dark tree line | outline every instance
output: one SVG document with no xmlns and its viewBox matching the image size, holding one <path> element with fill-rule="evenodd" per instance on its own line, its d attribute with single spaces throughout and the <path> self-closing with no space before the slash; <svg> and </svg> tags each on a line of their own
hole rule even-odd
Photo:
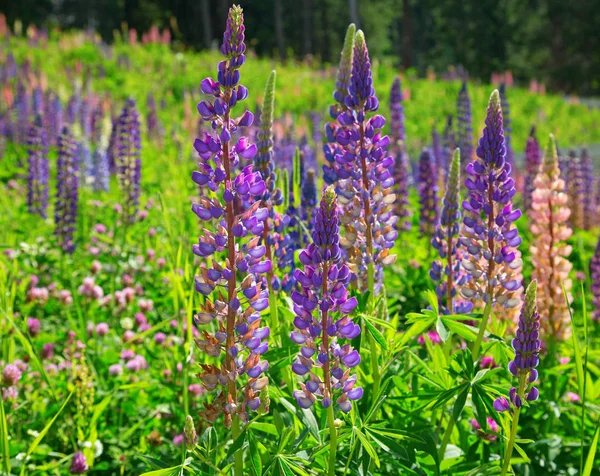
<svg viewBox="0 0 600 476">
<path fill-rule="evenodd" d="M 373 57 L 386 55 L 403 67 L 413 67 L 423 74 L 429 67 L 441 73 L 451 65 L 462 65 L 472 77 L 488 80 L 492 72 L 511 70 L 517 80 L 524 81 L 534 78 L 545 82 L 550 88 L 585 94 L 600 94 L 600 0 L 419 0 L 239 0 L 244 9 L 249 43 L 260 54 L 285 58 L 310 56 L 325 62 L 336 62 L 346 26 L 351 20 L 365 31 Z M 6 14 L 10 24 L 18 17 L 26 24 L 58 24 L 64 28 L 93 26 L 108 41 L 124 22 L 140 31 L 146 31 L 154 24 L 172 29 L 174 40 L 189 47 L 203 48 L 219 44 L 230 0 L 0 0 L 0 10 Z"/>
</svg>

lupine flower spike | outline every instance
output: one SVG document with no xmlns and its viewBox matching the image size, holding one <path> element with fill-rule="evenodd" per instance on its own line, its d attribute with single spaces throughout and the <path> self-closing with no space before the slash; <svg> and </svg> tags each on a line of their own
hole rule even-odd
<svg viewBox="0 0 600 476">
<path fill-rule="evenodd" d="M 523 198 L 524 211 L 527 213 L 531 210 L 532 194 L 535 189 L 534 182 L 536 175 L 538 174 L 541 163 L 541 150 L 535 136 L 535 127 L 532 127 L 526 146 L 524 161 L 525 161 L 525 180 Z"/>
<path fill-rule="evenodd" d="M 117 125 L 118 145 L 116 161 L 118 181 L 122 193 L 124 220 L 128 223 L 134 221 L 138 212 L 139 202 L 141 171 L 141 160 L 140 151 L 141 147 L 140 134 L 140 126 L 139 115 L 135 103 L 133 99 L 128 99 L 123 109 Z"/>
<path fill-rule="evenodd" d="M 57 183 L 57 188 L 55 210 L 55 224 L 56 228 L 55 233 L 57 237 L 59 246 L 65 253 L 72 253 L 74 249 L 74 244 L 73 237 L 77 220 L 78 194 L 79 187 L 77 146 L 66 125 L 58 138 Z"/>
<path fill-rule="evenodd" d="M 460 150 L 456 149 L 451 164 L 442 209 L 440 221 L 436 229 L 432 242 L 433 248 L 437 250 L 440 259 L 433 262 L 429 275 L 436 284 L 436 292 L 438 296 L 439 308 L 443 313 L 453 314 L 457 313 L 461 314 L 470 312 L 473 306 L 471 302 L 458 299 L 457 292 L 464 284 L 469 277 L 462 268 L 463 251 L 459 247 L 459 234 L 461 215 L 459 202 L 460 176 Z"/>
<path fill-rule="evenodd" d="M 590 262 L 590 274 L 592 283 L 593 305 L 593 310 L 592 317 L 595 321 L 600 322 L 600 238 L 599 238 L 594 254 Z"/>
<path fill-rule="evenodd" d="M 241 172 L 236 173 L 239 162 L 253 160 L 258 148 L 245 137 L 240 137 L 234 145 L 230 137 L 241 127 L 250 127 L 254 116 L 247 110 L 239 118 L 231 118 L 232 108 L 248 96 L 248 90 L 240 83 L 240 69 L 245 61 L 244 27 L 242 9 L 234 5 L 229 11 L 221 53 L 226 57 L 218 66 L 218 81 L 208 77 L 201 82 L 201 90 L 213 98 L 198 103 L 198 110 L 203 119 L 211 122 L 214 133 L 195 140 L 194 145 L 199 157 L 199 170 L 194 172 L 192 178 L 205 191 L 199 202 L 192 206 L 193 212 L 203 221 L 219 220 L 216 233 L 205 228 L 193 250 L 197 256 L 207 259 L 207 264 L 196 278 L 196 291 L 208 297 L 195 317 L 196 325 L 206 325 L 216 319 L 217 332 L 213 335 L 206 331 L 195 341 L 199 349 L 216 358 L 226 357 L 220 365 L 201 364 L 202 370 L 199 376 L 205 388 L 210 391 L 219 388 L 219 393 L 212 403 L 207 403 L 201 415 L 212 423 L 223 413 L 226 428 L 232 427 L 234 438 L 240 433 L 239 421 L 248 422 L 248 411 L 255 411 L 268 405 L 268 397 L 262 391 L 268 382 L 265 372 L 269 364 L 261 358 L 268 348 L 266 340 L 270 332 L 268 327 L 261 327 L 261 311 L 268 307 L 268 292 L 263 285 L 263 275 L 271 270 L 271 262 L 265 258 L 266 248 L 264 244 L 258 245 L 269 211 L 260 205 L 267 188 L 259 172 L 253 171 L 252 164 L 241 166 Z M 236 454 L 236 474 L 241 474 L 241 452 Z M 226 260 L 218 260 L 226 253 Z"/>
<path fill-rule="evenodd" d="M 539 309 L 544 318 L 542 322 L 542 330 L 548 340 L 563 340 L 569 338 L 571 330 L 569 305 L 565 300 L 563 289 L 567 292 L 569 302 L 572 283 L 568 276 L 572 266 L 568 259 L 572 247 L 564 242 L 573 234 L 568 224 L 570 211 L 567 205 L 568 198 L 565 192 L 565 182 L 560 176 L 557 153 L 554 138 L 551 134 L 544 156 L 542 166 L 534 181 L 534 190 L 532 196 L 532 208 L 529 213 L 531 221 L 531 230 L 534 238 L 530 249 L 533 267 L 532 276 L 539 284 Z"/>
<path fill-rule="evenodd" d="M 400 79 L 396 78 L 392 86 L 390 97 L 390 128 L 392 143 L 392 154 L 394 158 L 393 172 L 396 198 L 395 208 L 395 212 L 398 218 L 397 227 L 398 231 L 408 231 L 411 227 L 411 214 L 408 196 L 408 157 L 406 152 L 405 141 L 406 141 L 402 100 L 403 100 Z"/>
<path fill-rule="evenodd" d="M 512 429 L 504 459 L 503 469 L 501 474 L 505 475 L 509 468 L 517 431 L 520 412 L 525 401 L 536 401 L 539 397 L 539 390 L 533 385 L 538 377 L 537 367 L 539 363 L 539 352 L 542 344 L 539 337 L 540 325 L 540 317 L 537 307 L 536 298 L 537 283 L 534 279 L 527 288 L 525 299 L 521 309 L 516 336 L 512 341 L 512 346 L 515 352 L 515 358 L 508 364 L 508 370 L 517 380 L 517 386 L 511 388 L 508 399 L 501 397 L 495 400 L 493 404 L 496 411 L 501 412 L 512 410 Z"/>
<path fill-rule="evenodd" d="M 48 146 L 46 134 L 40 115 L 30 127 L 27 138 L 28 162 L 28 185 L 27 202 L 29 213 L 38 215 L 44 218 L 48 217 L 47 216 L 48 196 L 49 192 L 48 181 L 49 177 L 48 158 Z"/>
<path fill-rule="evenodd" d="M 429 149 L 424 148 L 421 153 L 419 161 L 418 189 L 420 212 L 420 231 L 423 236 L 432 237 L 438 222 L 439 215 L 438 200 L 438 186 L 435 162 Z"/>
<path fill-rule="evenodd" d="M 521 215 L 521 211 L 512 209 L 512 200 L 516 192 L 513 179 L 510 177 L 511 167 L 505 160 L 506 149 L 504 143 L 502 115 L 498 91 L 492 93 L 487 111 L 484 130 L 476 151 L 477 157 L 466 168 L 467 178 L 464 184 L 468 190 L 468 198 L 463 201 L 464 217 L 464 229 L 461 243 L 464 248 L 466 256 L 462 265 L 472 278 L 466 282 L 460 291 L 463 297 L 470 300 L 482 300 L 486 305 L 481 323 L 478 337 L 473 346 L 473 354 L 477 358 L 481 343 L 493 305 L 511 310 L 520 304 L 521 281 L 520 272 L 523 263 L 517 250 L 521 241 L 514 223 Z"/>
<path fill-rule="evenodd" d="M 570 218 L 570 223 L 573 229 L 584 229 L 585 225 L 585 197 L 587 193 L 585 189 L 585 180 L 583 176 L 583 172 L 580 159 L 575 156 L 575 152 L 571 151 L 569 155 L 568 165 L 566 177 L 566 182 L 568 197 L 568 203 L 571 211 Z"/>
<path fill-rule="evenodd" d="M 581 152 L 581 163 L 580 161 L 581 172 L 583 179 L 583 187 L 585 192 L 582 197 L 583 201 L 583 226 L 585 230 L 587 230 L 596 225 L 597 219 L 595 215 L 594 196 L 589 192 L 594 190 L 594 169 L 592 159 L 587 149 L 583 148 Z"/>
<path fill-rule="evenodd" d="M 464 163 L 468 164 L 473 158 L 473 140 L 472 121 L 471 102 L 468 91 L 466 80 L 463 84 L 458 96 L 457 105 L 457 144 L 461 151 L 461 158 Z"/>
</svg>

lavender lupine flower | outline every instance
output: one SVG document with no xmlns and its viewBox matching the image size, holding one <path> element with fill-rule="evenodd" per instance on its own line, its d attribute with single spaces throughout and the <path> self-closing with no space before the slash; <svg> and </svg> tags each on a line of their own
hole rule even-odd
<svg viewBox="0 0 600 476">
<path fill-rule="evenodd" d="M 300 376 L 308 376 L 307 380 L 300 383 L 301 390 L 294 390 L 294 396 L 300 408 L 310 408 L 319 397 L 324 408 L 328 408 L 335 401 L 343 412 L 351 410 L 351 401 L 362 397 L 363 391 L 361 387 L 356 387 L 357 375 L 350 375 L 350 369 L 360 364 L 360 354 L 347 343 L 341 345 L 340 340 L 349 341 L 360 334 L 360 327 L 354 323 L 348 315 L 357 305 L 357 298 L 348 298 L 347 288 L 351 276 L 348 266 L 342 263 L 340 245 L 338 212 L 334 187 L 330 186 L 324 191 L 312 234 L 313 242 L 299 254 L 304 270 L 296 270 L 295 275 L 302 288 L 302 292 L 294 291 L 292 297 L 296 316 L 294 322 L 296 329 L 290 336 L 293 342 L 302 346 L 301 351 L 292 367 L 293 372 Z"/>
<path fill-rule="evenodd" d="M 69 470 L 70 474 L 83 474 L 87 472 L 89 468 L 86 459 L 84 455 L 80 450 L 74 456 L 71 464 Z"/>
<path fill-rule="evenodd" d="M 240 160 L 250 160 L 257 154 L 257 147 L 245 137 L 239 138 L 235 144 L 230 144 L 231 136 L 240 127 L 251 126 L 254 117 L 248 110 L 239 118 L 231 119 L 231 109 L 249 95 L 247 89 L 240 84 L 240 68 L 245 62 L 244 30 L 242 8 L 234 5 L 229 11 L 221 52 L 226 58 L 218 66 L 218 82 L 208 77 L 201 82 L 202 92 L 215 98 L 198 103 L 198 110 L 204 121 L 212 121 L 213 136 L 206 133 L 193 144 L 199 156 L 199 170 L 193 173 L 193 181 L 205 189 L 205 195 L 191 208 L 202 221 L 220 220 L 216 232 L 205 229 L 193 249 L 194 254 L 203 258 L 213 257 L 209 266 L 201 268 L 201 274 L 196 277 L 196 290 L 207 297 L 212 295 L 216 287 L 226 289 L 226 295 L 220 290 L 205 301 L 201 309 L 194 317 L 196 325 L 205 325 L 216 319 L 219 324 L 215 336 L 204 331 L 203 338 L 196 340 L 196 345 L 210 356 L 219 357 L 225 352 L 225 363 L 218 365 L 203 364 L 199 376 L 205 388 L 211 392 L 220 386 L 220 392 L 212 403 L 206 404 L 202 416 L 212 423 L 223 413 L 225 426 L 237 428 L 239 419 L 247 423 L 249 410 L 255 411 L 268 405 L 268 399 L 262 391 L 268 383 L 267 376 L 261 376 L 266 370 L 269 363 L 261 358 L 268 348 L 266 340 L 270 332 L 268 327 L 261 327 L 261 313 L 268 305 L 268 290 L 264 289 L 262 275 L 271 271 L 271 262 L 265 259 L 266 247 L 258 244 L 269 211 L 259 206 L 267 188 L 259 172 L 253 172 L 252 164 L 242 167 L 240 174 L 235 173 Z M 221 264 L 216 260 L 226 250 L 227 260 Z"/>
<path fill-rule="evenodd" d="M 517 409 L 521 407 L 524 400 L 533 401 L 539 399 L 539 390 L 532 384 L 538 379 L 538 372 L 536 368 L 539 363 L 539 353 L 541 346 L 541 342 L 539 338 L 540 318 L 537 308 L 536 297 L 537 283 L 534 279 L 527 288 L 525 299 L 521 309 L 516 336 L 512 341 L 512 346 L 515 352 L 515 358 L 508 364 L 508 369 L 512 375 L 518 378 L 518 387 L 512 387 L 509 393 L 509 401 L 505 398 L 501 397 L 494 402 L 494 408 L 499 412 L 509 410 L 511 402 Z"/>
<path fill-rule="evenodd" d="M 118 134 L 118 148 L 116 161 L 118 176 L 118 182 L 121 189 L 123 200 L 123 213 L 126 221 L 131 222 L 135 220 L 138 211 L 139 203 L 141 171 L 141 158 L 140 153 L 141 145 L 139 116 L 134 99 L 128 99 L 123 109 L 117 126 Z"/>
<path fill-rule="evenodd" d="M 541 150 L 535 135 L 535 125 L 531 130 L 526 146 L 524 161 L 525 161 L 525 180 L 523 198 L 524 209 L 526 213 L 531 209 L 532 201 L 532 194 L 535 189 L 534 182 L 536 176 L 539 170 L 541 163 Z"/>
<path fill-rule="evenodd" d="M 468 91 L 466 81 L 463 83 L 457 99 L 457 144 L 461 151 L 461 158 L 464 163 L 469 163 L 473 158 L 473 140 L 472 121 L 471 102 Z"/>
<path fill-rule="evenodd" d="M 510 176 L 511 167 L 505 160 L 505 152 L 502 114 L 498 90 L 492 93 L 488 106 L 485 126 L 476 151 L 477 157 L 466 168 L 467 178 L 464 184 L 468 190 L 468 198 L 462 202 L 465 215 L 463 236 L 461 242 L 467 256 L 463 261 L 463 266 L 472 277 L 461 289 L 462 296 L 470 300 L 482 299 L 488 305 L 497 305 L 509 309 L 515 308 L 521 302 L 519 295 L 522 287 L 519 275 L 523 263 L 518 250 L 521 240 L 513 223 L 521 217 L 521 211 L 512 209 L 512 200 L 516 192 L 514 181 Z"/>
<path fill-rule="evenodd" d="M 110 168 L 108 154 L 105 148 L 99 145 L 94 152 L 92 158 L 93 178 L 94 176 L 93 187 L 94 191 L 109 191 L 110 173 Z"/>
<path fill-rule="evenodd" d="M 48 123 L 48 131 L 50 143 L 56 144 L 58 136 L 62 129 L 63 117 L 62 106 L 60 98 L 57 94 L 52 93 L 49 98 Z"/>
<path fill-rule="evenodd" d="M 585 186 L 585 182 L 580 160 L 575 156 L 575 152 L 571 151 L 569 155 L 568 165 L 566 177 L 566 181 L 569 207 L 571 211 L 570 220 L 571 226 L 575 229 L 584 229 L 585 223 L 585 210 L 584 206 L 586 193 Z"/>
<path fill-rule="evenodd" d="M 393 172 L 395 188 L 394 189 L 396 195 L 395 212 L 398 218 L 397 227 L 398 231 L 408 231 L 411 227 L 411 216 L 410 205 L 408 197 L 408 156 L 406 152 L 404 118 L 402 101 L 403 99 L 400 79 L 396 78 L 393 83 L 390 95 L 390 128 L 392 143 L 392 154 L 394 158 Z"/>
<path fill-rule="evenodd" d="M 595 209 L 593 193 L 590 192 L 594 190 L 594 169 L 592 159 L 587 149 L 583 148 L 581 152 L 581 162 L 580 164 L 584 190 L 583 199 L 584 229 L 588 230 L 597 224 L 595 219 Z"/>
<path fill-rule="evenodd" d="M 442 209 L 441 216 L 431 243 L 433 247 L 438 252 L 440 259 L 433 262 L 429 275 L 436 284 L 436 292 L 438 297 L 439 309 L 444 313 L 469 313 L 472 309 L 472 303 L 457 299 L 457 292 L 469 277 L 462 268 L 463 253 L 459 246 L 459 233 L 461 214 L 459 202 L 460 196 L 459 192 L 460 186 L 460 151 L 456 148 L 450 169 Z"/>
<path fill-rule="evenodd" d="M 49 177 L 48 160 L 48 146 L 46 133 L 40 116 L 39 115 L 31 126 L 29 130 L 27 142 L 28 152 L 28 187 L 27 202 L 29 213 L 39 215 L 44 218 L 47 218 L 48 195 L 49 191 L 48 182 Z"/>
<path fill-rule="evenodd" d="M 350 82 L 354 51 L 355 33 L 356 29 L 354 24 L 350 24 L 347 29 L 337 74 L 336 89 L 333 96 L 336 103 L 329 108 L 330 115 L 333 120 L 325 125 L 325 134 L 327 142 L 323 146 L 324 156 L 327 162 L 323 167 L 323 177 L 326 184 L 335 184 L 340 178 L 340 169 L 345 167 L 341 164 L 336 162 L 335 158 L 340 152 L 340 148 L 337 142 L 336 137 L 339 126 L 337 119 L 340 113 L 346 110 L 345 100 Z M 345 176 L 348 174 L 341 174 Z"/>
<path fill-rule="evenodd" d="M 29 119 L 30 115 L 29 106 L 29 95 L 24 85 L 20 81 L 17 86 L 17 96 L 15 102 L 15 106 L 17 110 L 17 115 L 18 137 L 21 144 L 26 143 L 29 131 Z"/>
<path fill-rule="evenodd" d="M 101 141 L 103 132 L 104 112 L 103 106 L 101 102 L 99 102 L 93 110 L 90 117 L 90 127 L 91 133 L 90 142 L 97 147 Z"/>
<path fill-rule="evenodd" d="M 590 274 L 592 283 L 593 305 L 593 309 L 592 318 L 597 321 L 600 321 L 600 239 L 599 239 L 593 256 L 590 262 Z"/>
<path fill-rule="evenodd" d="M 67 126 L 65 126 L 58 140 L 57 181 L 57 187 L 55 211 L 55 232 L 59 246 L 65 253 L 72 253 L 75 247 L 73 239 L 77 218 L 78 198 L 79 181 L 78 172 L 79 159 L 77 155 L 77 146 Z"/>
<path fill-rule="evenodd" d="M 307 172 L 301 188 L 301 216 L 304 223 L 308 230 L 312 231 L 314 218 L 313 214 L 317 205 L 317 188 L 315 171 L 310 168 Z"/>
<path fill-rule="evenodd" d="M 90 140 L 91 132 L 91 104 L 89 98 L 85 98 L 81 101 L 78 113 L 79 113 L 79 122 L 81 129 L 83 137 Z"/>
<path fill-rule="evenodd" d="M 506 93 L 506 86 L 503 82 L 499 87 L 499 92 L 501 100 L 501 105 L 503 117 L 506 154 L 505 160 L 511 165 L 513 172 L 516 172 L 516 169 L 514 165 L 514 152 L 513 152 L 511 136 L 512 136 L 512 131 L 509 105 Z"/>
<path fill-rule="evenodd" d="M 158 133 L 158 120 L 156 104 L 154 97 L 150 92 L 147 97 L 147 107 L 148 111 L 146 119 L 147 127 L 147 131 L 148 137 L 153 138 L 157 137 Z"/>
<path fill-rule="evenodd" d="M 383 267 L 392 264 L 396 258 L 390 251 L 398 234 L 396 227 L 397 218 L 391 210 L 396 198 L 393 192 L 394 181 L 389 169 L 393 164 L 393 158 L 386 153 L 390 138 L 381 135 L 381 129 L 385 124 L 385 118 L 379 114 L 367 119 L 366 114 L 377 111 L 379 104 L 372 83 L 371 66 L 368 51 L 363 32 L 359 30 L 356 35 L 351 81 L 345 101 L 347 109 L 338 116 L 338 121 L 341 127 L 337 130 L 336 140 L 341 147 L 335 158 L 336 162 L 346 165 L 345 176 L 341 175 L 342 168 L 338 169 L 342 178 L 338 183 L 340 204 L 344 210 L 340 218 L 345 228 L 345 232 L 342 244 L 348 252 L 350 262 L 363 290 L 368 287 L 375 291 L 373 284 L 383 282 Z"/>
<path fill-rule="evenodd" d="M 438 186 L 434 160 L 428 148 L 423 148 L 420 156 L 418 170 L 419 170 L 418 181 L 418 187 L 420 211 L 419 221 L 421 234 L 430 237 L 434 235 L 439 218 L 438 195 Z"/>
</svg>

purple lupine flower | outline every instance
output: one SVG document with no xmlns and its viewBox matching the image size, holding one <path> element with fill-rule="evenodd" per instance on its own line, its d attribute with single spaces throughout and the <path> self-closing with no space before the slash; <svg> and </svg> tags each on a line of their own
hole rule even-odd
<svg viewBox="0 0 600 476">
<path fill-rule="evenodd" d="M 80 450 L 74 456 L 72 460 L 69 470 L 70 474 L 83 474 L 87 472 L 89 468 L 86 459 L 84 455 Z"/>
<path fill-rule="evenodd" d="M 432 128 L 432 151 L 435 163 L 436 176 L 438 180 L 438 184 L 441 190 L 447 179 L 448 168 L 450 163 L 445 163 L 443 154 L 442 149 L 441 139 L 436 126 L 434 125 Z"/>
<path fill-rule="evenodd" d="M 541 150 L 535 136 L 535 126 L 533 126 L 527 141 L 524 160 L 525 162 L 525 180 L 523 198 L 524 211 L 528 212 L 531 208 L 532 202 L 532 194 L 535 189 L 534 180 L 539 171 L 542 157 Z"/>
<path fill-rule="evenodd" d="M 102 138 L 103 131 L 104 111 L 102 104 L 102 102 L 99 102 L 93 110 L 90 117 L 90 128 L 91 132 L 90 136 L 90 142 L 97 147 L 98 147 Z"/>
<path fill-rule="evenodd" d="M 593 309 L 592 318 L 597 321 L 600 321 L 600 239 L 599 239 L 593 256 L 590 262 L 590 274 L 592 285 L 593 305 Z"/>
<path fill-rule="evenodd" d="M 44 218 L 47 218 L 48 195 L 49 191 L 48 182 L 49 178 L 48 159 L 48 146 L 46 133 L 43 127 L 42 121 L 39 115 L 30 127 L 27 141 L 28 153 L 28 187 L 27 202 L 29 213 L 39 215 Z"/>
<path fill-rule="evenodd" d="M 428 148 L 423 148 L 420 156 L 418 169 L 419 173 L 418 178 L 418 188 L 420 211 L 419 224 L 420 222 L 420 231 L 422 235 L 430 237 L 434 235 L 439 218 L 438 193 L 438 184 L 434 160 Z"/>
<path fill-rule="evenodd" d="M 65 122 L 70 125 L 74 125 L 77 117 L 79 113 L 79 110 L 81 106 L 81 96 L 79 91 L 76 91 L 69 99 L 66 109 Z"/>
<path fill-rule="evenodd" d="M 353 322 L 349 316 L 357 304 L 356 298 L 348 298 L 348 286 L 351 275 L 348 266 L 342 263 L 336 195 L 332 185 L 324 191 L 312 234 L 313 242 L 299 254 L 304 270 L 296 269 L 295 276 L 303 291 L 293 291 L 292 296 L 296 316 L 294 322 L 296 329 L 290 336 L 293 342 L 302 346 L 300 354 L 292 365 L 292 371 L 300 376 L 308 376 L 307 380 L 300 383 L 301 390 L 294 390 L 294 396 L 300 408 L 310 408 L 318 398 L 326 409 L 335 401 L 343 412 L 351 410 L 351 401 L 359 399 L 363 393 L 362 387 L 356 387 L 357 375 L 350 375 L 350 369 L 360 364 L 360 355 L 349 343 L 341 344 L 341 340 L 349 341 L 360 334 L 360 327 Z"/>
<path fill-rule="evenodd" d="M 527 288 L 525 299 L 521 309 L 516 336 L 512 341 L 512 346 L 515 352 L 515 358 L 508 365 L 509 372 L 518 379 L 518 386 L 510 389 L 508 402 L 504 397 L 497 399 L 494 403 L 494 408 L 500 412 L 510 410 L 510 402 L 519 409 L 522 405 L 524 400 L 533 401 L 539 399 L 539 390 L 532 384 L 538 379 L 538 372 L 536 368 L 539 363 L 539 353 L 541 346 L 541 342 L 539 338 L 540 322 L 540 316 L 537 309 L 536 297 L 537 283 L 534 279 Z"/>
<path fill-rule="evenodd" d="M 147 107 L 148 111 L 146 116 L 147 130 L 148 137 L 152 139 L 157 137 L 158 133 L 158 120 L 156 102 L 152 93 L 149 93 L 147 97 Z"/>
<path fill-rule="evenodd" d="M 345 99 L 349 88 L 352 69 L 354 50 L 355 33 L 356 29 L 354 24 L 350 24 L 347 30 L 341 55 L 337 74 L 336 89 L 333 96 L 336 103 L 330 107 L 329 113 L 333 120 L 325 124 L 325 136 L 327 141 L 323 146 L 323 151 L 327 164 L 323 165 L 323 177 L 326 184 L 334 184 L 339 180 L 340 176 L 347 177 L 348 174 L 341 169 L 345 169 L 344 164 L 338 163 L 335 158 L 340 152 L 340 147 L 336 139 L 337 132 L 340 126 L 337 121 L 339 114 L 346 110 Z"/>
<path fill-rule="evenodd" d="M 521 300 L 519 296 L 522 286 L 519 276 L 522 260 L 518 251 L 521 240 L 514 222 L 520 218 L 521 212 L 512 208 L 512 200 L 516 192 L 514 181 L 510 176 L 511 167 L 505 160 L 506 150 L 504 144 L 502 114 L 498 90 L 492 93 L 488 106 L 485 126 L 476 151 L 477 156 L 466 168 L 467 178 L 464 184 L 468 190 L 468 198 L 463 201 L 464 217 L 464 230 L 461 242 L 466 255 L 462 265 L 472 277 L 461 289 L 462 296 L 470 300 L 481 299 L 485 302 L 500 305 L 508 309 L 514 308 L 520 304 Z"/>
<path fill-rule="evenodd" d="M 44 117 L 43 91 L 39 85 L 33 89 L 32 98 L 32 113 L 36 116 L 40 115 L 40 116 Z"/>
<path fill-rule="evenodd" d="M 231 117 L 231 108 L 248 97 L 248 90 L 240 84 L 240 68 L 245 61 L 244 27 L 242 9 L 234 5 L 229 11 L 224 39 L 221 51 L 227 58 L 218 65 L 218 81 L 206 77 L 201 84 L 202 92 L 213 98 L 198 103 L 198 111 L 204 120 L 212 122 L 213 135 L 206 134 L 193 142 L 199 158 L 198 169 L 191 178 L 206 191 L 198 203 L 193 204 L 192 210 L 203 221 L 220 220 L 215 233 L 205 229 L 193 249 L 194 255 L 212 259 L 196 278 L 196 291 L 208 297 L 194 319 L 197 325 L 207 324 L 216 319 L 220 323 L 214 336 L 205 331 L 203 337 L 196 340 L 196 345 L 209 356 L 220 357 L 225 352 L 225 363 L 218 365 L 203 364 L 199 377 L 205 388 L 211 392 L 220 386 L 220 392 L 212 404 L 206 404 L 202 416 L 212 423 L 223 413 L 225 426 L 237 425 L 238 418 L 247 423 L 249 410 L 255 411 L 268 405 L 268 397 L 262 391 L 268 383 L 268 378 L 263 375 L 269 363 L 261 357 L 268 349 L 269 327 L 261 327 L 261 311 L 268 307 L 268 290 L 264 288 L 262 276 L 271 270 L 271 262 L 265 258 L 266 246 L 259 243 L 269 211 L 260 205 L 267 188 L 259 172 L 254 172 L 251 164 L 241 167 L 241 171 L 236 175 L 239 162 L 253 160 L 258 148 L 245 137 L 240 137 L 235 144 L 231 142 L 231 136 L 241 125 L 248 126 L 252 123 L 252 115 L 248 112 L 235 119 Z M 228 259 L 220 264 L 217 259 L 225 251 Z M 227 288 L 227 295 L 223 296 L 223 291 L 213 292 L 217 286 Z"/>
<path fill-rule="evenodd" d="M 516 172 L 516 169 L 514 165 L 514 154 L 512 146 L 512 131 L 510 114 L 510 110 L 508 100 L 506 94 L 506 86 L 503 82 L 500 86 L 499 91 L 501 101 L 501 105 L 503 117 L 506 154 L 505 160 L 511 165 L 513 172 Z"/>
<path fill-rule="evenodd" d="M 444 129 L 442 140 L 442 147 L 443 163 L 445 164 L 446 170 L 451 162 L 453 154 L 457 146 L 454 128 L 453 127 L 453 115 L 448 115 Z"/>
<path fill-rule="evenodd" d="M 58 140 L 57 179 L 57 188 L 55 210 L 55 233 L 57 237 L 59 247 L 66 253 L 72 253 L 75 247 L 73 237 L 76 226 L 78 204 L 79 182 L 78 172 L 79 170 L 79 159 L 77 153 L 77 146 L 67 126 L 65 126 Z"/>
<path fill-rule="evenodd" d="M 93 182 L 93 187 L 94 191 L 109 191 L 110 173 L 110 168 L 107 150 L 100 146 L 98 146 L 95 150 L 92 156 Z"/>
<path fill-rule="evenodd" d="M 15 106 L 17 111 L 17 133 L 19 142 L 23 144 L 27 142 L 28 137 L 30 120 L 29 119 L 30 115 L 29 106 L 29 95 L 27 90 L 23 84 L 20 81 L 17 85 L 17 93 L 15 102 Z"/>
<path fill-rule="evenodd" d="M 92 129 L 91 128 L 91 98 L 84 98 L 81 102 L 78 112 L 79 114 L 79 122 L 81 130 L 83 137 L 89 140 L 90 138 Z"/>
<path fill-rule="evenodd" d="M 118 148 L 116 160 L 118 175 L 118 180 L 124 202 L 123 211 L 126 222 L 133 222 L 137 215 L 139 204 L 141 169 L 141 158 L 140 151 L 141 147 L 140 126 L 139 116 L 134 99 L 128 99 L 123 109 L 117 126 L 118 134 Z"/>
<path fill-rule="evenodd" d="M 62 129 L 63 119 L 62 105 L 58 94 L 51 93 L 49 98 L 48 117 L 48 132 L 51 145 L 52 144 L 56 144 L 59 135 Z"/>
<path fill-rule="evenodd" d="M 440 259 L 433 262 L 429 275 L 436 284 L 436 293 L 438 297 L 439 309 L 444 313 L 450 314 L 457 313 L 461 314 L 470 312 L 473 307 L 472 303 L 457 299 L 457 291 L 462 287 L 469 277 L 462 268 L 463 253 L 459 246 L 459 233 L 461 214 L 459 202 L 460 196 L 460 151 L 456 149 L 451 165 L 439 223 L 431 242 L 433 248 L 437 250 Z"/>
<path fill-rule="evenodd" d="M 345 101 L 347 109 L 338 116 L 338 121 L 341 127 L 337 130 L 336 139 L 341 147 L 335 157 L 336 162 L 344 165 L 339 170 L 338 195 L 343 212 L 340 218 L 345 228 L 345 232 L 342 246 L 347 250 L 353 270 L 359 281 L 360 289 L 366 289 L 369 282 L 381 284 L 383 277 L 383 267 L 392 264 L 396 258 L 390 251 L 398 235 L 396 228 L 397 218 L 391 210 L 396 198 L 393 192 L 394 180 L 390 171 L 394 159 L 386 153 L 390 141 L 388 137 L 381 134 L 381 129 L 385 124 L 385 117 L 376 114 L 367 120 L 367 114 L 376 111 L 379 106 L 373 85 L 369 55 L 363 32 L 359 30 L 356 35 L 351 81 Z"/>
<path fill-rule="evenodd" d="M 461 151 L 461 158 L 464 163 L 469 163 L 473 158 L 473 138 L 472 121 L 471 102 L 468 91 L 466 81 L 463 83 L 457 99 L 457 144 Z"/>
<path fill-rule="evenodd" d="M 582 197 L 583 201 L 584 229 L 588 230 L 596 225 L 595 221 L 595 209 L 593 193 L 589 193 L 594 190 L 594 169 L 592 159 L 587 149 L 585 147 L 581 152 L 581 160 L 580 165 L 583 182 L 583 185 L 585 192 Z"/>
<path fill-rule="evenodd" d="M 309 168 L 301 185 L 301 216 L 304 224 L 310 232 L 312 231 L 315 209 L 317 205 L 317 188 L 315 171 Z"/>
<path fill-rule="evenodd" d="M 396 195 L 395 212 L 398 218 L 397 227 L 398 231 L 408 231 L 411 227 L 411 213 L 408 192 L 408 156 L 406 152 L 404 118 L 402 100 L 403 100 L 400 79 L 396 78 L 393 83 L 390 95 L 390 132 L 392 143 L 392 154 L 394 157 L 393 174 L 394 178 L 394 190 Z"/>
<path fill-rule="evenodd" d="M 576 156 L 575 151 L 570 151 L 567 164 L 566 185 L 568 197 L 568 204 L 571 211 L 570 218 L 570 223 L 573 229 L 584 229 L 585 225 L 585 197 L 587 193 L 585 187 L 586 185 L 581 162 Z"/>
</svg>

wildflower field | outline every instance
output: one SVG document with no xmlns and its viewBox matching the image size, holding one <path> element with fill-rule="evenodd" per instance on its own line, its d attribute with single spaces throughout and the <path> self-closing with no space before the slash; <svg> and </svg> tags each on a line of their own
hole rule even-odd
<svg viewBox="0 0 600 476">
<path fill-rule="evenodd" d="M 600 112 L 560 96 L 503 84 L 478 84 L 459 77 L 439 79 L 396 70 L 389 61 L 369 56 L 367 37 L 350 24 L 338 64 L 319 68 L 307 62 L 280 63 L 257 57 L 247 45 L 242 9 L 231 7 L 220 50 L 198 53 L 174 50 L 167 33 L 154 29 L 138 42 L 135 31 L 116 32 L 114 43 L 106 45 L 93 32 L 23 31 L 0 24 L 0 475 L 400 475 L 598 475 L 600 426 L 600 183 Z"/>
</svg>

